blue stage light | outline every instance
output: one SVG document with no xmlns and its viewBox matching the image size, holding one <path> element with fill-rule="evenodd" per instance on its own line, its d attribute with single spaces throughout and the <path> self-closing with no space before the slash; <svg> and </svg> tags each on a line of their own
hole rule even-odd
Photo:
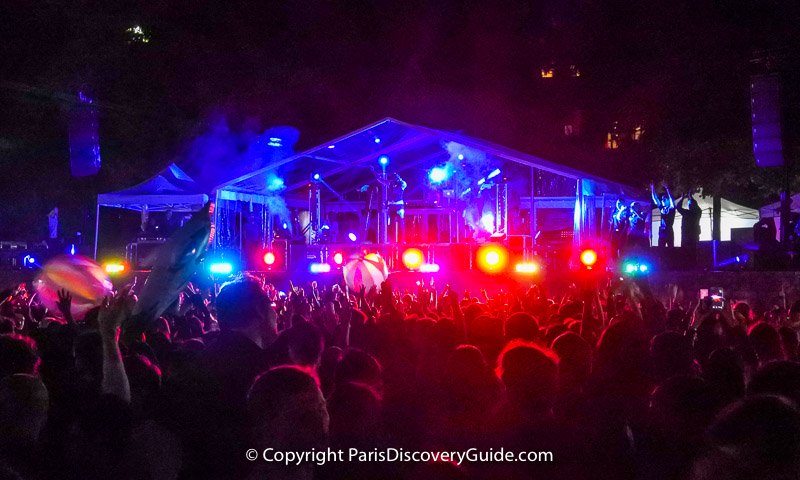
<svg viewBox="0 0 800 480">
<path fill-rule="evenodd" d="M 312 263 L 309 265 L 309 269 L 310 273 L 328 273 L 331 271 L 331 267 L 329 264 L 325 263 Z"/>
<path fill-rule="evenodd" d="M 282 178 L 278 177 L 273 177 L 269 179 L 267 187 L 268 191 L 275 191 L 283 189 L 285 186 L 284 180 Z"/>
<path fill-rule="evenodd" d="M 381 155 L 378 159 L 379 163 L 383 166 L 384 166 L 388 165 L 389 161 L 389 157 L 385 155 Z"/>
<path fill-rule="evenodd" d="M 457 160 L 464 160 L 464 158 L 465 158 L 463 154 L 458 154 L 457 158 L 459 159 Z"/>
<path fill-rule="evenodd" d="M 36 258 L 34 256 L 30 255 L 25 255 L 23 258 L 23 266 L 28 267 L 32 267 L 34 266 L 36 262 Z"/>
<path fill-rule="evenodd" d="M 447 180 L 449 176 L 449 172 L 447 167 L 435 167 L 430 170 L 429 174 L 429 178 L 432 183 L 436 184 L 441 183 Z"/>
<path fill-rule="evenodd" d="M 70 249 L 69 247 L 68 253 L 71 255 L 75 255 L 76 253 L 76 248 L 75 244 L 70 244 Z"/>
<path fill-rule="evenodd" d="M 357 237 L 355 233 L 350 232 L 349 234 L 348 232 L 348 237 L 350 241 L 355 242 L 357 241 Z"/>
<path fill-rule="evenodd" d="M 233 271 L 233 267 L 231 263 L 223 262 L 218 262 L 214 263 L 211 263 L 209 267 L 209 272 L 216 274 L 229 274 Z"/>
<path fill-rule="evenodd" d="M 377 136 L 373 138 L 374 143 L 377 144 L 381 143 L 381 139 Z"/>
<path fill-rule="evenodd" d="M 321 177 L 319 173 L 314 173 L 312 177 L 314 181 L 319 181 Z"/>
<path fill-rule="evenodd" d="M 501 171 L 499 168 L 494 170 L 487 176 L 487 179 L 491 179 L 499 175 L 500 175 Z"/>
<path fill-rule="evenodd" d="M 334 149 L 335 147 L 335 145 L 330 145 L 326 148 L 330 149 Z"/>
</svg>

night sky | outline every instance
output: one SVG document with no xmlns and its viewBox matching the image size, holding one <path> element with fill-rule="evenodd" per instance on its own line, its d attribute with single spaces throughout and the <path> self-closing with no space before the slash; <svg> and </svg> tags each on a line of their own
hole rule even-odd
<svg viewBox="0 0 800 480">
<path fill-rule="evenodd" d="M 95 193 L 135 184 L 175 159 L 194 174 L 199 167 L 184 156 L 189 143 L 224 118 L 233 133 L 262 130 L 273 125 L 293 125 L 301 131 L 298 151 L 387 116 L 441 129 L 463 132 L 637 186 L 664 178 L 679 188 L 701 186 L 752 206 L 775 195 L 779 173 L 754 169 L 750 134 L 749 75 L 761 67 L 750 62 L 766 49 L 783 77 L 787 104 L 797 104 L 800 3 L 787 1 L 539 1 L 315 1 L 46 1 L 8 0 L 0 3 L 0 157 L 5 174 L 0 182 L 0 238 L 40 237 L 47 225 L 42 216 L 55 206 L 61 206 L 65 229 L 90 229 Z M 101 174 L 81 179 L 69 177 L 68 112 L 78 89 L 90 92 L 100 105 Z M 614 151 L 604 149 L 606 135 L 615 123 L 626 140 Z M 787 108 L 787 134 L 793 140 L 797 113 Z M 628 141 L 636 125 L 645 131 L 638 142 Z M 575 125 L 577 134 L 564 136 L 566 124 Z M 553 78 L 542 78 L 541 70 L 553 67 Z M 144 33 L 137 37 L 126 30 L 138 25 Z M 790 142 L 788 156 L 797 157 L 797 148 Z"/>
</svg>

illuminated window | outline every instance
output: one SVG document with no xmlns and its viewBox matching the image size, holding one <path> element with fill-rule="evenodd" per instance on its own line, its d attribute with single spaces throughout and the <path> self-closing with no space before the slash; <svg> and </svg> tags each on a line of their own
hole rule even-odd
<svg viewBox="0 0 800 480">
<path fill-rule="evenodd" d="M 608 149 L 616 149 L 620 146 L 619 145 L 617 138 L 613 133 L 609 132 L 607 135 L 607 139 L 605 144 L 605 148 Z"/>
<path fill-rule="evenodd" d="M 644 132 L 643 126 L 639 123 L 633 130 L 632 134 L 631 135 L 631 139 L 634 141 L 640 141 Z"/>
<path fill-rule="evenodd" d="M 581 73 L 577 66 L 578 65 L 573 64 L 569 66 L 571 76 L 576 78 L 581 76 Z"/>
<path fill-rule="evenodd" d="M 149 43 L 150 37 L 140 25 L 135 25 L 125 30 L 128 37 L 128 43 Z"/>
<path fill-rule="evenodd" d="M 553 78 L 554 76 L 554 68 L 550 67 L 546 67 L 548 68 L 542 68 L 541 71 L 541 78 Z"/>
</svg>

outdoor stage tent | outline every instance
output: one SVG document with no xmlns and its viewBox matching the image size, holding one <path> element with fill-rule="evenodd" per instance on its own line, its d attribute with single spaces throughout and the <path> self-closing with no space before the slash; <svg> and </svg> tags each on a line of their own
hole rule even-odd
<svg viewBox="0 0 800 480">
<path fill-rule="evenodd" d="M 175 164 L 171 163 L 155 176 L 135 186 L 113 192 L 98 194 L 97 203 L 95 237 L 95 255 L 96 257 L 99 225 L 100 207 L 107 207 L 120 208 L 144 212 L 172 211 L 177 212 L 192 212 L 197 210 L 207 203 L 209 199 L 208 195 L 202 192 L 202 188 L 197 183 Z"/>
<path fill-rule="evenodd" d="M 721 221 L 720 225 L 721 241 L 731 241 L 731 229 L 742 228 L 751 228 L 759 219 L 758 211 L 732 202 L 723 198 L 721 202 Z M 713 197 L 695 193 L 694 197 L 702 211 L 700 224 L 701 228 L 700 241 L 712 241 Z M 661 218 L 659 209 L 652 209 L 652 245 L 657 245 L 658 230 Z M 674 225 L 675 246 L 681 246 L 681 213 L 676 213 Z M 687 208 L 686 201 L 683 208 Z"/>
<path fill-rule="evenodd" d="M 290 209 L 309 208 L 309 183 L 313 175 L 319 173 L 323 219 L 332 212 L 360 212 L 364 207 L 363 194 L 359 195 L 365 185 L 374 184 L 381 170 L 379 159 L 384 155 L 388 161 L 386 168 L 389 173 L 398 173 L 408 184 L 405 194 L 406 204 L 430 201 L 432 193 L 442 185 L 432 186 L 428 174 L 432 168 L 449 166 L 455 188 L 456 196 L 468 188 L 479 189 L 478 181 L 498 169 L 508 186 L 508 209 L 528 218 L 509 218 L 507 234 L 531 236 L 550 228 L 553 222 L 561 222 L 574 231 L 574 241 L 579 241 L 581 234 L 597 234 L 599 225 L 608 219 L 608 210 L 620 197 L 628 202 L 647 198 L 642 191 L 528 154 L 462 134 L 433 129 L 387 118 L 290 157 L 272 163 L 261 169 L 222 184 L 216 189 L 217 215 L 225 209 L 219 202 L 233 202 L 247 205 L 251 212 L 255 205 L 271 205 L 279 195 Z M 550 220 L 547 211 L 555 214 Z"/>
</svg>

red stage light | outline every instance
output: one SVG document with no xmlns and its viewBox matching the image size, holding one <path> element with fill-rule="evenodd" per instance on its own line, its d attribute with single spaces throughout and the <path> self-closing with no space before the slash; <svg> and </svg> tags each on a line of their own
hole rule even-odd
<svg viewBox="0 0 800 480">
<path fill-rule="evenodd" d="M 344 261 L 344 255 L 340 252 L 335 252 L 333 256 L 333 262 L 337 265 L 342 265 Z"/>
<path fill-rule="evenodd" d="M 498 244 L 490 244 L 481 247 L 478 251 L 477 256 L 477 262 L 478 268 L 487 273 L 495 273 L 502 272 L 505 268 L 508 262 L 508 251 L 502 246 Z"/>
<path fill-rule="evenodd" d="M 276 262 L 276 257 L 274 253 L 272 252 L 266 252 L 263 257 L 263 260 L 266 265 L 271 266 Z"/>
<path fill-rule="evenodd" d="M 402 256 L 402 261 L 406 268 L 411 270 L 415 270 L 419 268 L 423 263 L 424 259 L 423 252 L 416 248 L 410 248 L 405 250 Z"/>
<path fill-rule="evenodd" d="M 524 263 L 519 263 L 515 265 L 515 270 L 517 273 L 532 274 L 539 272 L 539 264 L 532 262 L 522 262 Z"/>
<path fill-rule="evenodd" d="M 580 257 L 580 261 L 585 267 L 590 269 L 597 263 L 598 259 L 598 255 L 593 249 L 588 249 L 581 252 Z"/>
</svg>

